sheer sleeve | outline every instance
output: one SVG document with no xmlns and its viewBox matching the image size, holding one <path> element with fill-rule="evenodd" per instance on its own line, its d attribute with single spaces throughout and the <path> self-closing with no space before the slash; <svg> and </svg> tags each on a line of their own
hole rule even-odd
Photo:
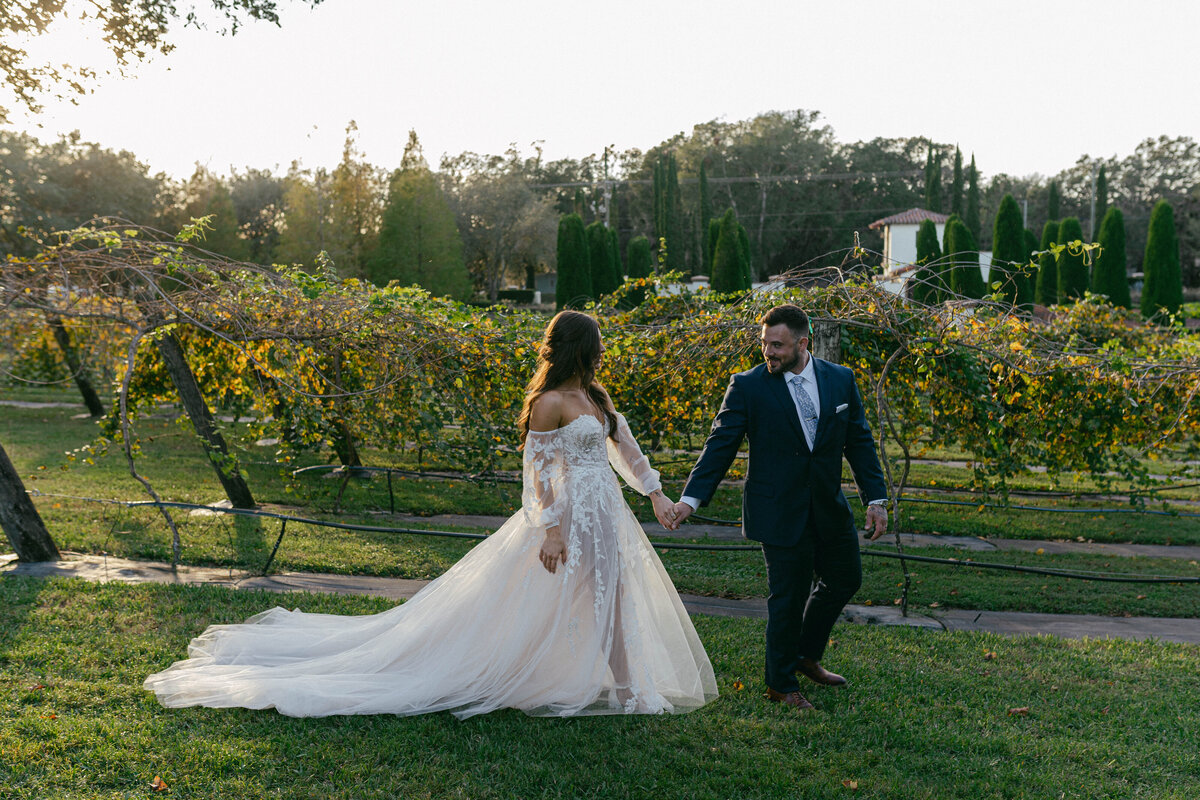
<svg viewBox="0 0 1200 800">
<path fill-rule="evenodd" d="M 623 415 L 617 414 L 617 437 L 615 442 L 612 438 L 606 438 L 609 462 L 631 488 L 646 496 L 661 488 L 658 472 L 651 467 L 648 459 L 641 451 Z"/>
<path fill-rule="evenodd" d="M 542 531 L 559 524 L 565 503 L 562 435 L 559 430 L 541 431 L 529 430 L 524 449 L 522 506 L 529 525 Z"/>
</svg>

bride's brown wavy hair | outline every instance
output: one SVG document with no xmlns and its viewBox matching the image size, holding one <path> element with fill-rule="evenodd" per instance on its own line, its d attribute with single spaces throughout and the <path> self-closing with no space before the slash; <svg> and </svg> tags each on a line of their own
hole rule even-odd
<svg viewBox="0 0 1200 800">
<path fill-rule="evenodd" d="M 611 410 L 607 392 L 595 379 L 595 371 L 603 352 L 599 325 L 593 317 L 577 311 L 565 310 L 558 313 L 548 325 L 538 351 L 538 360 L 534 375 L 527 386 L 523 407 L 518 422 L 522 448 L 528 435 L 533 404 L 543 393 L 557 388 L 577 376 L 590 398 L 603 412 L 606 419 L 609 437 L 615 439 L 617 427 L 615 414 Z"/>
</svg>

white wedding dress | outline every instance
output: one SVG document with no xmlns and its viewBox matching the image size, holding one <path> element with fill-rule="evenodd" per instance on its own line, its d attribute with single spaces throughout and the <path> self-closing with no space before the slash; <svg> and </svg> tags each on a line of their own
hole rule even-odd
<svg viewBox="0 0 1200 800">
<path fill-rule="evenodd" d="M 659 488 L 658 476 L 639 449 L 624 418 L 618 415 L 618 441 L 611 441 L 599 419 L 585 414 L 553 432 L 529 432 L 525 447 L 523 509 L 409 601 L 380 614 L 359 616 L 312 614 L 275 607 L 238 625 L 213 625 L 188 645 L 189 658 L 147 678 L 144 684 L 166 706 L 271 708 L 294 717 L 381 713 L 407 715 L 449 710 L 460 718 L 511 707 L 539 716 L 681 712 L 699 707 L 718 695 L 711 664 L 669 577 L 624 498 L 612 467 L 643 495 Z M 557 524 L 563 533 L 568 559 L 551 575 L 538 559 L 546 527 Z"/>
</svg>

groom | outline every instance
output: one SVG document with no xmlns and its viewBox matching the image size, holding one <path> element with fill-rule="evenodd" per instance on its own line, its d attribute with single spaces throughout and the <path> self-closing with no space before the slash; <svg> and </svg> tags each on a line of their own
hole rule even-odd
<svg viewBox="0 0 1200 800">
<path fill-rule="evenodd" d="M 886 486 L 852 372 L 845 367 L 813 357 L 808 351 L 811 328 L 807 314 L 794 304 L 771 308 L 762 318 L 761 341 L 764 365 L 733 375 L 699 459 L 674 510 L 674 529 L 700 506 L 707 505 L 746 437 L 750 446 L 743 498 L 743 529 L 745 537 L 762 543 L 767 569 L 769 594 L 766 639 L 767 699 L 797 708 L 813 707 L 801 694 L 796 672 L 821 685 L 844 686 L 845 679 L 820 665 L 834 623 L 861 583 L 861 562 L 853 515 L 841 488 L 842 457 L 849 462 L 866 508 L 866 527 L 872 541 L 883 534 L 887 528 Z"/>
</svg>

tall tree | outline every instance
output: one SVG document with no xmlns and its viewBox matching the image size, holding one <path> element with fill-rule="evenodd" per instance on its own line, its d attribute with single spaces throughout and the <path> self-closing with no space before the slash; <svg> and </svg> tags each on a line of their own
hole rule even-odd
<svg viewBox="0 0 1200 800">
<path fill-rule="evenodd" d="M 706 159 L 701 158 L 700 163 L 699 188 L 699 215 L 698 226 L 701 239 L 702 259 L 701 274 L 712 276 L 712 251 L 707 233 L 713 212 L 707 173 Z"/>
<path fill-rule="evenodd" d="M 648 239 L 644 236 L 638 236 L 630 239 L 627 249 L 627 257 L 629 278 L 634 280 L 649 277 L 653 272 L 651 249 Z M 631 305 L 640 305 L 644 302 L 645 294 L 644 290 L 638 289 L 631 293 L 629 299 Z"/>
<path fill-rule="evenodd" d="M 615 291 L 620 285 L 619 280 L 614 274 L 609 231 L 599 219 L 586 227 L 588 251 L 592 285 L 591 296 L 598 299 Z"/>
<path fill-rule="evenodd" d="M 1101 227 L 1108 210 L 1108 184 L 1105 165 L 1101 164 L 1096 178 L 1093 214 L 1093 219 L 1101 221 Z M 1096 230 L 1090 232 L 1093 239 L 1096 237 Z"/>
<path fill-rule="evenodd" d="M 925 171 L 925 206 L 928 210 L 941 213 L 942 207 L 941 176 L 941 154 L 931 144 L 927 159 Z"/>
<path fill-rule="evenodd" d="M 625 276 L 625 271 L 619 247 L 619 236 L 615 229 L 609 228 L 607 232 L 609 237 L 608 250 L 610 257 L 610 271 L 614 285 L 618 287 L 624 282 Z"/>
<path fill-rule="evenodd" d="M 435 295 L 447 295 L 463 301 L 471 296 L 472 285 L 462 254 L 462 242 L 452 210 L 421 152 L 415 131 L 410 131 L 409 140 L 399 169 L 393 172 L 383 213 L 378 245 L 368 261 L 370 279 L 380 287 L 396 280 L 404 285 L 418 285 Z"/>
<path fill-rule="evenodd" d="M 230 178 L 230 191 L 237 217 L 239 230 L 243 239 L 246 243 L 248 260 L 260 264 L 270 264 L 275 262 L 283 223 L 283 201 L 285 184 L 283 179 L 264 169 L 248 169 L 244 172 L 233 171 Z"/>
<path fill-rule="evenodd" d="M 742 231 L 733 208 L 727 210 L 721 219 L 719 233 L 714 254 L 713 274 L 711 278 L 711 286 L 714 292 L 725 293 L 738 291 L 750 288 L 747 279 L 749 271 L 745 263 L 746 251 L 741 238 Z"/>
<path fill-rule="evenodd" d="M 327 171 L 322 168 L 311 170 L 302 169 L 298 162 L 293 162 L 284 180 L 283 203 L 283 227 L 276 256 L 285 263 L 301 265 L 310 269 L 316 268 L 318 254 L 330 250 L 331 234 L 330 218 L 331 206 L 330 177 Z"/>
<path fill-rule="evenodd" d="M 1032 292 L 1021 268 L 1026 258 L 1024 251 L 1024 230 L 1020 208 L 1011 194 L 1004 196 L 995 219 L 993 229 L 993 253 L 989 278 L 989 284 L 1000 283 L 999 291 L 1004 294 L 1008 302 L 1024 306 L 1032 301 Z"/>
<path fill-rule="evenodd" d="M 340 274 L 347 277 L 367 278 L 368 263 L 376 243 L 380 221 L 381 176 L 378 169 L 364 160 L 357 144 L 357 124 L 352 120 L 346 128 L 342 159 L 333 172 L 330 187 L 330 218 L 331 238 L 327 250 Z"/>
<path fill-rule="evenodd" d="M 1047 306 L 1055 305 L 1058 301 L 1058 279 L 1057 260 L 1050 248 L 1057 243 L 1059 227 L 1059 222 L 1051 220 L 1045 223 L 1039 248 L 1038 265 L 1038 270 L 1035 287 L 1035 302 Z"/>
<path fill-rule="evenodd" d="M 964 183 L 963 162 L 960 148 L 956 145 L 954 159 L 950 209 L 951 213 L 960 215 L 964 214 L 963 201 Z"/>
<path fill-rule="evenodd" d="M 1063 304 L 1083 297 L 1089 285 L 1088 266 L 1085 260 L 1085 255 L 1076 242 L 1082 243 L 1083 236 L 1081 223 L 1077 217 L 1068 217 L 1060 223 L 1057 240 L 1058 244 L 1068 246 L 1059 253 L 1058 261 L 1057 288 L 1058 303 Z"/>
<path fill-rule="evenodd" d="M 918 266 L 911 285 L 911 296 L 914 301 L 927 304 L 935 304 L 944 299 L 944 287 L 941 274 L 941 255 L 935 223 L 929 219 L 924 219 L 918 229 L 916 241 L 916 262 Z"/>
<path fill-rule="evenodd" d="M 590 266 L 588 236 L 581 217 L 573 212 L 560 218 L 558 227 L 556 261 L 557 265 L 556 304 L 557 310 L 583 307 L 592 297 L 592 278 Z"/>
<path fill-rule="evenodd" d="M 1050 181 L 1047 188 L 1047 215 L 1049 220 L 1060 221 L 1060 211 L 1061 199 L 1059 185 L 1057 181 Z"/>
<path fill-rule="evenodd" d="M 1164 310 L 1169 313 L 1177 312 L 1182 302 L 1182 283 L 1179 242 L 1176 233 L 1173 206 L 1163 199 L 1155 205 L 1150 218 L 1143 266 L 1144 282 L 1140 305 L 1143 316 L 1150 317 Z"/>
<path fill-rule="evenodd" d="M 1098 239 L 1100 250 L 1096 257 L 1092 277 L 1092 289 L 1094 293 L 1107 296 L 1112 305 L 1124 308 L 1131 308 L 1131 301 L 1127 271 L 1125 226 L 1122 212 L 1118 207 L 1111 207 L 1106 213 L 1101 224 Z"/>
<path fill-rule="evenodd" d="M 977 244 L 981 241 L 981 233 L 980 196 L 978 182 L 979 175 L 975 160 L 973 153 L 967 175 L 968 183 L 965 213 L 963 217 L 963 221 Z"/>
<path fill-rule="evenodd" d="M 978 246 L 970 231 L 962 220 L 952 216 L 947 224 L 946 241 L 947 257 L 951 263 L 950 284 L 951 292 L 963 299 L 981 299 L 986 293 L 980 269 Z"/>
</svg>

